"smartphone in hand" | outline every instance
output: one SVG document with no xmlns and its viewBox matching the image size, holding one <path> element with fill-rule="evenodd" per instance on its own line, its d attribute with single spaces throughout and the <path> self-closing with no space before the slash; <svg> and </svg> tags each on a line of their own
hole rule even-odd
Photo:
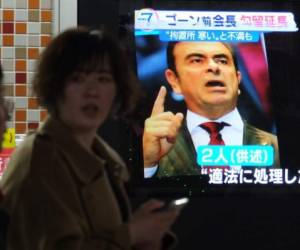
<svg viewBox="0 0 300 250">
<path fill-rule="evenodd" d="M 154 210 L 158 212 L 159 211 L 166 211 L 174 209 L 179 209 L 179 210 L 183 208 L 189 201 L 189 198 L 185 197 L 182 198 L 173 200 L 168 203 L 167 203 L 162 207 L 158 209 Z"/>
<path fill-rule="evenodd" d="M 167 205 L 167 209 L 181 209 L 189 202 L 189 198 L 185 197 L 179 199 L 173 200 Z"/>
</svg>

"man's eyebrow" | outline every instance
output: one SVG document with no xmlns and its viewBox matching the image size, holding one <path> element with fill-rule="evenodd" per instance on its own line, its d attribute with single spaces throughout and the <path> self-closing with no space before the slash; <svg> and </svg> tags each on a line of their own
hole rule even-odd
<svg viewBox="0 0 300 250">
<path fill-rule="evenodd" d="M 188 54 L 185 58 L 185 60 L 187 60 L 191 58 L 192 57 L 203 57 L 201 58 L 205 57 L 205 55 L 200 53 L 190 53 L 192 54 Z M 215 58 L 225 58 L 229 59 L 230 57 L 229 55 L 222 53 L 218 54 L 216 54 L 212 57 Z"/>
<path fill-rule="evenodd" d="M 214 55 L 214 58 L 225 58 L 229 59 L 231 57 L 229 55 L 222 53 Z"/>
<path fill-rule="evenodd" d="M 192 57 L 205 57 L 203 54 L 199 53 L 191 53 L 185 56 L 185 60 L 187 60 L 191 58 Z"/>
</svg>

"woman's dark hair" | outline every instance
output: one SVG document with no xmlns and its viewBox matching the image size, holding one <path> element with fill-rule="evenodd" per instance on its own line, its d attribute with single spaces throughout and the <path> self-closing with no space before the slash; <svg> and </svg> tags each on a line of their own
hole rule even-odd
<svg viewBox="0 0 300 250">
<path fill-rule="evenodd" d="M 170 42 L 168 43 L 166 51 L 167 61 L 168 68 L 170 69 L 177 75 L 176 65 L 175 64 L 174 49 L 177 43 L 179 43 L 179 41 L 174 41 L 176 42 Z M 232 46 L 228 43 L 221 42 L 231 53 L 233 58 L 233 61 L 236 71 L 238 70 L 238 63 L 236 55 L 234 50 Z"/>
<path fill-rule="evenodd" d="M 62 99 L 67 79 L 76 71 L 82 71 L 88 73 L 98 70 L 105 57 L 108 58 L 116 84 L 117 92 L 114 105 L 113 110 L 116 115 L 126 115 L 132 111 L 138 95 L 138 90 L 135 77 L 133 72 L 130 68 L 129 60 L 125 57 L 125 53 L 120 47 L 117 42 L 104 31 L 96 30 L 92 30 L 85 27 L 79 27 L 67 30 L 56 37 L 52 41 L 42 54 L 38 65 L 37 72 L 33 81 L 33 89 L 38 98 L 39 104 L 45 107 L 52 114 L 56 114 L 58 101 Z"/>
</svg>

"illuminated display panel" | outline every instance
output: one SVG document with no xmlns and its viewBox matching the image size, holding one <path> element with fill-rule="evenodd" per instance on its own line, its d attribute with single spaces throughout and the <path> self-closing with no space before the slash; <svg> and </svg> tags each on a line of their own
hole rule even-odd
<svg viewBox="0 0 300 250">
<path fill-rule="evenodd" d="M 177 141 L 171 150 L 147 169 L 144 176 L 144 183 L 158 187 L 196 189 L 205 191 L 217 186 L 280 186 L 299 185 L 300 176 L 297 157 L 293 149 L 285 147 L 300 135 L 286 136 L 291 133 L 287 129 L 292 119 L 295 127 L 299 119 L 295 119 L 295 114 L 290 107 L 297 107 L 297 98 L 288 96 L 294 91 L 293 85 L 297 80 L 296 68 L 293 66 L 299 52 L 296 45 L 298 41 L 298 31 L 299 5 L 295 2 L 280 3 L 270 2 L 255 2 L 250 9 L 238 2 L 230 2 L 222 9 L 223 2 L 216 2 L 208 4 L 204 2 L 178 5 L 168 2 L 168 4 L 157 4 L 157 8 L 145 8 L 135 11 L 135 35 L 138 77 L 147 95 L 147 113 L 149 118 L 157 94 L 162 85 L 166 87 L 167 93 L 163 106 L 165 111 L 182 112 L 184 117 Z M 211 136 L 205 128 L 193 125 L 194 113 L 200 112 L 184 99 L 190 97 L 200 98 L 196 87 L 190 92 L 180 89 L 180 85 L 193 81 L 193 76 L 201 76 L 198 69 L 200 62 L 204 64 L 207 70 L 209 62 L 216 63 L 213 53 L 207 56 L 205 50 L 200 53 L 196 48 L 211 48 L 212 45 L 222 49 L 228 42 L 236 58 L 237 78 L 241 77 L 237 99 L 237 112 L 231 115 L 232 107 L 225 109 L 225 116 L 229 113 L 228 124 L 219 132 L 225 145 L 211 145 Z M 194 46 L 192 61 L 191 71 L 187 71 L 189 82 L 184 77 L 184 67 L 176 65 L 177 74 L 165 73 L 168 66 L 166 51 L 169 43 L 175 42 L 178 54 L 181 47 L 187 50 L 189 45 Z M 223 80 L 223 65 L 217 67 L 221 69 L 212 69 L 220 73 L 212 72 L 212 79 L 194 80 L 194 85 L 206 85 L 208 94 L 215 93 L 221 100 L 228 90 L 232 81 Z M 200 121 L 215 121 L 222 122 L 224 115 L 208 118 L 202 114 Z M 193 112 L 187 116 L 187 109 Z M 176 80 L 179 85 L 176 91 Z M 200 136 L 202 142 L 197 142 Z M 180 91 L 185 93 L 180 95 Z"/>
</svg>

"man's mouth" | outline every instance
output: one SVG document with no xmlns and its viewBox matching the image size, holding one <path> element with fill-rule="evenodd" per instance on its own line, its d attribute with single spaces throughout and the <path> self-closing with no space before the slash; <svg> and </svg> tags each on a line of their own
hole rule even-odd
<svg viewBox="0 0 300 250">
<path fill-rule="evenodd" d="M 225 87 L 225 84 L 223 82 L 219 81 L 208 81 L 205 86 L 208 87 Z"/>
</svg>

